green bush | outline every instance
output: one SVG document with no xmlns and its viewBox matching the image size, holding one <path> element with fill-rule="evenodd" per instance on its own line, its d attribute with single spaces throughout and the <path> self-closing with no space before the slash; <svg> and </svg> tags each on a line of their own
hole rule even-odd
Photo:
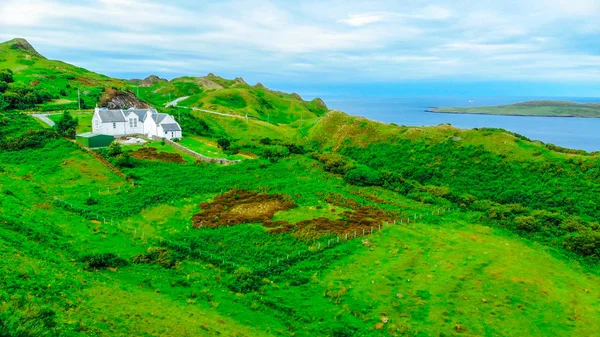
<svg viewBox="0 0 600 337">
<path fill-rule="evenodd" d="M 345 181 L 350 184 L 360 186 L 381 186 L 384 182 L 381 173 L 366 166 L 361 165 L 345 173 L 344 178 Z"/>
<path fill-rule="evenodd" d="M 76 129 L 79 123 L 77 118 L 74 118 L 68 111 L 64 111 L 61 117 L 54 126 L 55 130 L 61 135 L 72 139 L 75 138 L 76 133 Z"/>
<path fill-rule="evenodd" d="M 231 143 L 228 139 L 224 138 L 219 138 L 217 141 L 218 147 L 223 150 L 227 150 L 230 148 L 231 144 Z"/>
<path fill-rule="evenodd" d="M 91 270 L 98 269 L 105 269 L 109 267 L 119 267 L 128 265 L 128 262 L 120 257 L 113 253 L 100 253 L 98 254 L 91 254 L 83 256 L 80 261 L 86 264 L 86 268 Z"/>
</svg>

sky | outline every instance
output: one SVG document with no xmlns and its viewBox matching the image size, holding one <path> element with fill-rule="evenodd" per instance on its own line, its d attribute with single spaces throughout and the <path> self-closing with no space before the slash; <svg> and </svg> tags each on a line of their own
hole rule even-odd
<svg viewBox="0 0 600 337">
<path fill-rule="evenodd" d="M 518 95 L 600 97 L 600 0 L 482 0 L 398 1 L 310 0 L 302 1 L 234 0 L 208 1 L 196 0 L 147 1 L 137 0 L 1 0 L 0 5 L 0 40 L 24 37 L 41 53 L 49 58 L 62 60 L 97 72 L 120 78 L 139 78 L 154 74 L 167 78 L 185 75 L 200 76 L 210 72 L 229 78 L 242 77 L 250 83 L 259 82 L 278 89 L 308 93 L 328 91 L 359 94 L 470 95 Z"/>
</svg>

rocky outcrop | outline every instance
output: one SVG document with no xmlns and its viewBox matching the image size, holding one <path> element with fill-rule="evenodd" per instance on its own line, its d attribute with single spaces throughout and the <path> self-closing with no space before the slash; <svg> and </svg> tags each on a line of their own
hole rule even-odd
<svg viewBox="0 0 600 337">
<path fill-rule="evenodd" d="M 100 99 L 98 103 L 99 107 L 106 107 L 110 109 L 123 109 L 134 108 L 149 108 L 150 106 L 146 103 L 138 98 L 134 93 L 128 90 L 126 91 L 121 91 L 113 89 L 108 89 Z"/>
<path fill-rule="evenodd" d="M 149 87 L 157 83 L 162 82 L 168 82 L 168 80 L 161 78 L 155 75 L 151 75 L 149 76 L 143 80 L 141 82 L 140 86 L 145 87 Z"/>
<path fill-rule="evenodd" d="M 10 48 L 15 50 L 19 50 L 23 51 L 29 55 L 45 59 L 45 57 L 36 51 L 30 43 L 26 40 L 22 38 L 15 38 L 9 42 L 10 44 Z"/>
<path fill-rule="evenodd" d="M 320 98 L 316 98 L 311 101 L 311 103 L 313 103 L 318 108 L 327 110 L 328 109 L 324 101 Z"/>
<path fill-rule="evenodd" d="M 195 83 L 200 86 L 204 89 L 208 90 L 217 89 L 223 89 L 223 86 L 213 81 L 212 81 L 208 78 L 210 75 L 209 76 L 196 78 Z M 214 77 L 214 75 L 211 76 Z"/>
<path fill-rule="evenodd" d="M 246 81 L 241 77 L 237 77 L 239 78 L 235 78 L 234 81 L 237 84 L 248 85 Z"/>
</svg>

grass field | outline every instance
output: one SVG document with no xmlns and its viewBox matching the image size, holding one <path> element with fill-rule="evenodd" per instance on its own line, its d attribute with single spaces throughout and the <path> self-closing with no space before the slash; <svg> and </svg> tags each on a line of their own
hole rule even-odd
<svg viewBox="0 0 600 337">
<path fill-rule="evenodd" d="M 216 141 L 214 140 L 203 137 L 191 135 L 188 135 L 180 140 L 180 144 L 190 149 L 208 157 L 215 158 L 223 158 L 233 160 L 247 159 L 247 157 L 240 155 L 228 155 L 224 153 L 218 146 Z"/>
<path fill-rule="evenodd" d="M 180 114 L 186 126 L 181 143 L 207 156 L 247 159 L 230 166 L 202 162 L 160 141 L 97 150 L 96 154 L 112 164 L 106 164 L 29 116 L 10 110 L 0 114 L 0 336 L 547 336 L 595 336 L 600 329 L 600 206 L 600 159 L 597 154 L 561 148 L 498 129 L 461 130 L 447 125 L 435 127 L 408 127 L 379 123 L 333 111 L 329 112 L 318 101 L 306 102 L 296 96 L 246 84 L 242 79 L 228 80 L 213 75 L 160 81 L 139 88 L 141 96 L 153 104 L 161 104 L 180 95 L 188 95 L 187 105 L 258 117 L 248 120 L 194 111 Z M 121 82 L 37 56 L 33 50 L 20 51 L 4 44 L 12 55 L 5 61 L 15 73 L 16 86 L 25 85 L 40 72 L 56 77 L 54 92 L 76 84 L 102 87 Z M 73 113 L 80 121 L 78 132 L 89 130 L 91 113 Z M 215 143 L 224 137 L 239 154 L 227 156 Z M 40 105 L 71 105 L 73 92 Z M 142 83 L 128 83 L 134 90 Z M 80 77 L 61 77 L 66 72 Z"/>
</svg>

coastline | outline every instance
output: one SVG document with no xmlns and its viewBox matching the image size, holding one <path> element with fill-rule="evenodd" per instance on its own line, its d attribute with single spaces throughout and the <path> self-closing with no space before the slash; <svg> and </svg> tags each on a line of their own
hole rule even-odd
<svg viewBox="0 0 600 337">
<path fill-rule="evenodd" d="M 556 118 L 580 118 L 593 119 L 600 118 L 600 116 L 596 117 L 585 116 L 573 115 L 542 115 L 520 114 L 503 114 L 480 112 L 467 112 L 453 111 L 449 111 L 433 110 L 436 108 L 430 108 L 425 110 L 425 112 L 432 113 L 444 114 L 465 115 L 475 115 L 498 116 L 523 117 L 533 117 Z"/>
</svg>

